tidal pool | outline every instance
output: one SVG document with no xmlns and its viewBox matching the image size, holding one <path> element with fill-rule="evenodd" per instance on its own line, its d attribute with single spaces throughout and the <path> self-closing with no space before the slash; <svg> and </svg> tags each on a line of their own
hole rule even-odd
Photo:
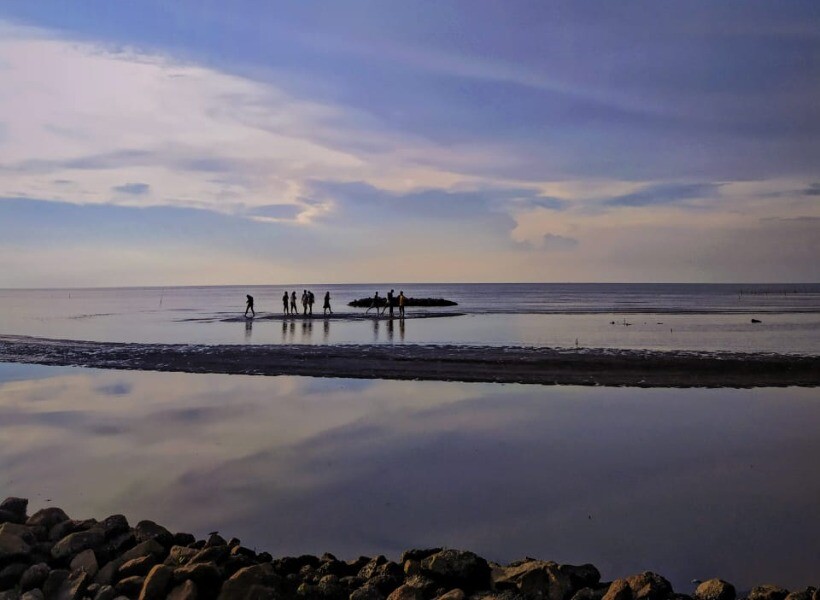
<svg viewBox="0 0 820 600">
<path fill-rule="evenodd" d="M 739 390 L 602 388 L 177 374 L 0 364 L 0 491 L 30 498 L 30 511 L 56 504 L 78 519 L 124 512 L 132 524 L 145 518 L 201 536 L 214 529 L 276 555 L 331 552 L 342 558 L 381 553 L 397 558 L 402 549 L 443 545 L 470 549 L 492 560 L 509 561 L 526 555 L 570 563 L 593 562 L 607 579 L 653 569 L 670 579 L 678 591 L 692 591 L 691 580 L 720 576 L 742 589 L 765 581 L 791 588 L 816 584 L 820 551 L 820 435 L 820 403 L 816 389 L 791 388 Z"/>
</svg>

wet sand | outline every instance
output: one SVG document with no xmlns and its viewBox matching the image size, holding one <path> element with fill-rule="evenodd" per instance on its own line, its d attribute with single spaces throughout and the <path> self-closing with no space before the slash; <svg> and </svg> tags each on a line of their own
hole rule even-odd
<svg viewBox="0 0 820 600">
<path fill-rule="evenodd" d="M 820 357 L 771 354 L 715 353 L 588 349 L 565 349 L 518 347 L 396 345 L 180 345 L 111 343 L 49 339 L 20 336 L 0 336 L 0 361 L 64 366 L 201 373 L 272 375 L 293 375 L 327 377 L 542 384 L 656 387 L 719 387 L 820 386 Z"/>
</svg>

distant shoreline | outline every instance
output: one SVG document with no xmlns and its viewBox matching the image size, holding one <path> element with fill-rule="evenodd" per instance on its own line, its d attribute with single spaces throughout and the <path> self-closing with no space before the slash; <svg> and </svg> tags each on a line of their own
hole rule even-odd
<svg viewBox="0 0 820 600">
<path fill-rule="evenodd" d="M 820 386 L 820 356 L 738 353 L 714 353 L 683 351 L 665 351 L 435 345 L 239 345 L 139 344 L 62 340 L 19 336 L 0 335 L 0 362 L 115 369 L 258 375 L 289 375 L 347 378 L 512 383 L 551 385 L 590 385 L 644 387 L 751 387 Z"/>
</svg>

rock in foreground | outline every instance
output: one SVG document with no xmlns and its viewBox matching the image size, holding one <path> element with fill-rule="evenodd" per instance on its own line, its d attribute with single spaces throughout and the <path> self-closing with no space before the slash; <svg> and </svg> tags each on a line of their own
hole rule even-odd
<svg viewBox="0 0 820 600">
<path fill-rule="evenodd" d="M 27 500 L 12 497 L 0 504 L 0 600 L 303 600 L 692 600 L 674 592 L 667 579 L 650 571 L 603 583 L 594 565 L 564 565 L 530 558 L 505 565 L 494 564 L 471 552 L 453 549 L 407 550 L 398 564 L 382 556 L 343 561 L 332 555 L 273 558 L 270 554 L 246 548 L 235 537 L 228 541 L 216 534 L 202 541 L 187 533 L 174 533 L 151 521 L 142 521 L 132 528 L 122 514 L 101 519 L 74 520 L 59 508 L 48 508 L 27 516 Z M 820 600 L 816 587 L 789 591 L 770 584 L 753 588 L 748 600 Z M 699 585 L 694 600 L 736 600 L 735 588 L 727 582 L 715 578 Z"/>
</svg>

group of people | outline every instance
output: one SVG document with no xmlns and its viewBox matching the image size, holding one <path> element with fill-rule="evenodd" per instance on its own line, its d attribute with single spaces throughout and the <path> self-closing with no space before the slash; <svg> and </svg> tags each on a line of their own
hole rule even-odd
<svg viewBox="0 0 820 600">
<path fill-rule="evenodd" d="M 282 298 L 283 304 L 283 310 L 286 315 L 294 315 L 299 314 L 297 303 L 297 295 L 295 290 L 289 295 L 286 290 Z M 301 303 L 303 308 L 302 315 L 313 315 L 313 306 L 315 302 L 315 296 L 313 292 L 309 290 L 303 290 L 301 297 Z M 323 314 L 327 315 L 328 313 L 333 314 L 330 303 L 330 294 L 328 290 L 324 297 L 323 310 Z"/>
<path fill-rule="evenodd" d="M 295 315 L 299 314 L 297 303 L 297 294 L 294 290 L 290 295 L 286 290 L 282 298 L 284 313 L 287 315 Z M 312 316 L 313 312 L 313 306 L 315 302 L 315 296 L 312 291 L 304 290 L 301 296 L 301 302 L 303 309 L 302 314 Z M 247 299 L 244 315 L 247 319 L 249 310 L 252 317 L 255 317 L 254 302 L 254 298 L 250 295 L 246 295 Z M 325 315 L 329 313 L 333 314 L 330 303 L 330 295 L 328 290 L 324 297 L 324 302 L 323 306 Z"/>
<path fill-rule="evenodd" d="M 386 300 L 386 305 L 380 311 L 380 307 L 383 302 L 377 290 L 372 301 L 366 312 L 366 315 L 371 309 L 376 308 L 377 314 L 384 314 L 385 311 L 389 311 L 389 317 L 394 318 L 394 306 L 398 305 L 399 313 L 399 318 L 402 319 L 405 317 L 405 310 L 406 298 L 404 295 L 403 290 L 399 292 L 398 298 L 394 296 L 394 290 L 392 289 L 387 293 Z"/>
</svg>

